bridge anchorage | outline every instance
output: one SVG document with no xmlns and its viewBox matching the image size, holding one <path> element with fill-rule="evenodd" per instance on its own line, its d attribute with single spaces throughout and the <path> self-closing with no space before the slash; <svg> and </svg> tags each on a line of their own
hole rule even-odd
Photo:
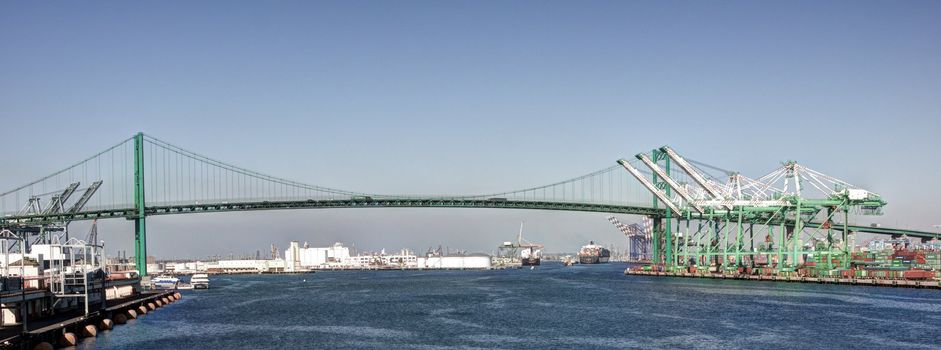
<svg viewBox="0 0 941 350">
<path fill-rule="evenodd" d="M 395 207 L 492 208 L 579 211 L 646 216 L 650 218 L 649 240 L 653 260 L 673 268 L 688 260 L 724 261 L 720 254 L 733 257 L 739 262 L 766 255 L 757 252 L 773 251 L 777 261 L 790 262 L 804 252 L 809 237 L 828 237 L 827 244 L 832 247 L 848 240 L 849 233 L 859 231 L 933 238 L 934 233 L 846 225 L 850 212 L 877 213 L 885 203 L 876 195 L 793 163 L 757 181 L 732 173 L 725 185 L 693 165 L 709 166 L 682 158 L 667 147 L 596 171 L 555 183 L 518 190 L 472 195 L 393 195 L 351 191 L 307 184 L 242 168 L 195 153 L 140 132 L 84 160 L 39 179 L 0 194 L 0 227 L 37 243 L 67 237 L 71 221 L 122 218 L 135 222 L 135 259 L 141 275 L 146 275 L 147 237 L 146 220 L 148 216 L 258 210 Z M 819 199 L 808 198 L 805 184 L 824 193 Z M 770 241 L 757 242 L 744 240 L 744 236 L 760 238 L 763 226 Z M 843 218 L 840 241 L 832 237 L 839 226 L 832 219 Z M 671 161 L 685 171 L 671 173 Z M 695 233 L 690 230 L 692 223 L 697 223 Z M 784 186 L 773 184 L 783 179 Z"/>
</svg>

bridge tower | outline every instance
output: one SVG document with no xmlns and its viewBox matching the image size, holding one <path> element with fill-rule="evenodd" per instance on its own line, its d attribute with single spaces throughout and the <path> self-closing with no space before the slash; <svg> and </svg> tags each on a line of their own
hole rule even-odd
<svg viewBox="0 0 941 350">
<path fill-rule="evenodd" d="M 135 261 L 139 273 L 142 277 L 147 275 L 146 223 L 145 203 L 144 152 L 144 134 L 140 132 L 134 136 L 134 206 L 135 211 L 133 216 L 135 231 Z"/>
</svg>

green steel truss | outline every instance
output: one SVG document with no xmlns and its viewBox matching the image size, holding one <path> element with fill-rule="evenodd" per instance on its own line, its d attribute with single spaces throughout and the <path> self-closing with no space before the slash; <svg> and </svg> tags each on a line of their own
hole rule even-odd
<svg viewBox="0 0 941 350">
<path fill-rule="evenodd" d="M 668 146 L 652 151 L 650 158 L 642 154 L 636 155 L 647 167 L 667 178 L 653 177 L 653 182 L 643 184 L 655 197 L 668 202 L 662 214 L 655 219 L 652 235 L 653 263 L 668 271 L 693 267 L 707 267 L 714 272 L 737 272 L 746 267 L 772 268 L 777 273 L 788 273 L 805 266 L 805 258 L 821 259 L 825 268 L 849 268 L 856 232 L 898 235 L 934 239 L 939 237 L 938 233 L 851 225 L 851 213 L 878 214 L 886 204 L 878 195 L 852 186 L 842 181 L 792 162 L 785 163 L 782 167 L 756 180 L 730 172 L 727 184 L 707 179 Z M 674 180 L 670 174 L 671 159 L 675 160 L 694 181 L 698 187 Z M 618 162 L 641 183 L 645 182 L 636 167 L 623 159 Z M 804 198 L 811 185 L 825 198 Z M 673 196 L 671 189 L 676 189 L 680 196 Z M 657 208 L 660 203 L 655 199 L 652 207 Z"/>
</svg>

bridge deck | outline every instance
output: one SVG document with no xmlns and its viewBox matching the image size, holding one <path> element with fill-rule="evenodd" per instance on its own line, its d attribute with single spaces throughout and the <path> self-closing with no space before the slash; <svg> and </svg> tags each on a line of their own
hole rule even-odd
<svg viewBox="0 0 941 350">
<path fill-rule="evenodd" d="M 659 216 L 665 215 L 665 209 L 626 205 L 600 204 L 573 202 L 527 201 L 456 198 L 379 198 L 371 199 L 303 200 L 205 203 L 153 205 L 145 208 L 148 216 L 159 215 L 268 210 L 362 208 L 475 208 L 508 209 L 552 210 L 609 213 L 617 214 Z M 72 214 L 61 214 L 10 216 L 0 219 L 0 226 L 27 225 L 39 225 L 57 222 L 113 218 L 133 218 L 136 212 L 134 208 L 118 208 L 120 209 L 93 210 Z M 932 232 L 859 225 L 848 225 L 849 231 L 888 235 L 905 235 L 918 238 L 941 238 L 941 234 Z M 843 224 L 834 224 L 836 230 Z"/>
</svg>

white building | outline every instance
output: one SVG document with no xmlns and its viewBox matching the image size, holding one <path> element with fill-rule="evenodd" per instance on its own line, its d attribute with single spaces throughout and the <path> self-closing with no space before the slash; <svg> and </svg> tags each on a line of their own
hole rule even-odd
<svg viewBox="0 0 941 350">
<path fill-rule="evenodd" d="M 492 265 L 491 256 L 483 254 L 472 254 L 462 255 L 419 257 L 406 248 L 394 254 L 386 254 L 385 249 L 379 252 L 350 256 L 350 248 L 344 247 L 340 242 L 328 247 L 311 247 L 306 243 L 302 246 L 296 241 L 292 241 L 284 253 L 285 259 L 285 266 L 284 271 L 291 272 L 315 269 L 325 269 L 338 268 L 342 269 L 383 268 L 417 268 L 440 269 L 490 269 Z"/>
<path fill-rule="evenodd" d="M 418 257 L 407 249 L 403 249 L 399 253 L 386 255 L 384 250 L 378 253 L 368 254 L 348 257 L 342 261 L 342 266 L 348 268 L 365 268 L 381 266 L 385 267 L 404 268 L 413 268 L 417 267 L 418 261 Z"/>
<path fill-rule="evenodd" d="M 150 263 L 146 264 L 147 273 L 151 275 L 159 275 L 164 273 L 165 271 L 165 266 L 164 264 L 156 263 Z"/>
<path fill-rule="evenodd" d="M 465 255 L 437 256 L 419 257 L 417 260 L 417 267 L 421 269 L 427 268 L 430 269 L 490 269 L 492 266 L 491 256 L 483 254 L 469 254 Z"/>
<path fill-rule="evenodd" d="M 178 274 L 190 274 L 194 273 L 205 272 L 208 268 L 206 263 L 199 261 L 189 262 L 168 263 L 166 266 L 166 271 Z"/>
<path fill-rule="evenodd" d="M 297 241 L 291 241 L 289 248 L 285 251 L 286 271 L 295 271 L 314 268 L 322 268 L 339 265 L 343 263 L 350 258 L 350 252 L 348 247 L 345 247 L 339 242 L 330 247 L 310 247 L 306 242 L 302 248 Z"/>
<path fill-rule="evenodd" d="M 68 255 L 64 254 L 61 246 L 54 246 L 47 244 L 35 244 L 30 246 L 30 251 L 26 254 L 27 260 L 35 261 L 39 265 L 48 266 L 48 261 L 53 260 L 68 260 Z M 15 252 L 7 254 L 0 253 L 0 268 L 6 268 L 9 263 L 11 269 L 18 268 L 23 255 Z"/>
<path fill-rule="evenodd" d="M 221 260 L 214 262 L 206 263 L 206 272 L 213 273 L 260 273 L 281 272 L 285 271 L 285 265 L 284 260 Z"/>
</svg>

